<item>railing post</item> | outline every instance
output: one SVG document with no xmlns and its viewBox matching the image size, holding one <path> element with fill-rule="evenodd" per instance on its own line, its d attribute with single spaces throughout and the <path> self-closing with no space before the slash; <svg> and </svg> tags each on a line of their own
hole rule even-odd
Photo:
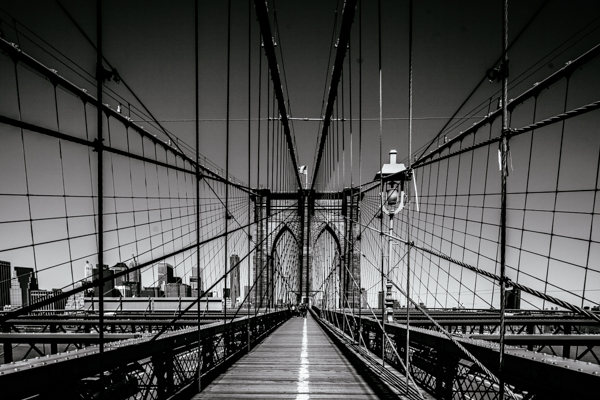
<svg viewBox="0 0 600 400">
<path fill-rule="evenodd" d="M 436 384 L 435 390 L 436 398 L 443 400 L 453 400 L 453 384 L 457 373 L 458 363 L 458 359 L 451 355 L 438 351 L 436 354 L 435 368 Z"/>
<path fill-rule="evenodd" d="M 202 360 L 200 372 L 200 377 L 203 371 L 207 371 L 214 365 L 213 354 L 214 346 L 212 337 L 207 337 L 202 340 L 201 352 L 202 356 Z"/>
<path fill-rule="evenodd" d="M 156 391 L 157 399 L 162 400 L 167 398 L 166 393 L 166 383 L 164 366 L 164 362 L 161 356 L 155 356 L 151 358 L 154 370 L 154 375 L 156 378 L 157 384 Z"/>
<path fill-rule="evenodd" d="M 395 337 L 396 347 L 399 357 L 404 360 L 406 359 L 407 350 L 406 345 L 406 331 L 399 330 Z M 406 375 L 409 371 L 403 371 Z"/>
<path fill-rule="evenodd" d="M 568 344 L 567 344 L 563 346 L 563 357 L 568 358 L 570 358 L 571 348 L 572 347 Z M 565 323 L 564 326 L 564 334 L 566 335 L 570 335 L 572 332 L 572 325 L 570 324 Z"/>
<path fill-rule="evenodd" d="M 3 340 L 4 362 L 5 364 L 9 363 L 13 361 L 13 357 L 12 346 L 11 342 L 7 340 L 5 340 L 4 342 Z M 3 324 L 2 323 L 2 327 L 1 331 L 4 333 L 10 333 L 10 325 L 7 323 Z"/>
<path fill-rule="evenodd" d="M 527 334 L 530 335 L 534 334 L 535 332 L 535 325 L 530 323 L 530 324 L 527 325 Z M 527 350 L 532 351 L 533 351 L 534 347 L 534 346 L 530 344 L 531 345 L 527 345 Z"/>
<path fill-rule="evenodd" d="M 50 344 L 51 354 L 57 354 L 58 352 L 58 347 L 57 343 L 52 343 Z M 51 333 L 57 333 L 56 324 L 50 324 L 49 327 L 49 329 Z"/>
</svg>

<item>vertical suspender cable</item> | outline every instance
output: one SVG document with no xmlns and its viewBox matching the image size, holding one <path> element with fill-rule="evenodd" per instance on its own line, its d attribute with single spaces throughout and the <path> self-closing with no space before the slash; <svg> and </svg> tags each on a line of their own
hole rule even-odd
<svg viewBox="0 0 600 400">
<path fill-rule="evenodd" d="M 359 171 L 359 191 L 357 201 L 357 220 L 358 222 L 361 214 L 362 188 L 362 109 L 362 61 L 359 64 L 359 141 L 358 145 L 359 157 L 359 163 L 358 167 Z M 359 329 L 358 327 L 359 337 L 358 341 L 359 345 L 362 337 L 362 304 L 363 300 L 362 285 L 362 268 L 360 268 L 359 277 Z M 359 0 L 359 60 L 362 60 L 362 4 L 362 0 Z"/>
<path fill-rule="evenodd" d="M 507 53 L 508 41 L 508 0 L 504 0 L 503 5 L 502 43 L 503 49 L 503 58 L 500 65 L 500 69 L 502 76 L 502 114 L 501 151 L 501 219 L 500 223 L 501 227 L 500 254 L 500 307 L 501 311 L 500 318 L 500 336 L 499 367 L 499 398 L 503 400 L 505 391 L 504 384 L 504 377 L 503 368 L 504 364 L 505 338 L 505 306 L 506 286 L 505 282 L 506 278 L 506 220 L 507 216 L 506 191 L 508 170 L 507 165 L 508 139 L 508 111 L 507 107 L 508 93 L 508 57 Z"/>
<path fill-rule="evenodd" d="M 199 59 L 198 27 L 199 23 L 198 18 L 198 0 L 194 1 L 194 20 L 195 26 L 194 35 L 195 73 L 195 120 L 196 173 L 195 183 L 196 185 L 196 206 L 195 213 L 196 218 L 195 222 L 196 228 L 196 248 L 197 302 L 198 334 L 198 358 L 199 362 L 198 371 L 198 391 L 202 391 L 201 381 L 203 360 L 202 355 L 201 311 L 200 302 L 201 295 L 200 278 L 200 220 L 200 178 L 199 147 Z"/>
<path fill-rule="evenodd" d="M 265 165 L 266 179 L 265 184 L 268 188 L 269 182 L 269 149 L 270 143 L 269 139 L 270 119 L 270 79 L 267 79 L 267 104 L 266 109 L 267 113 L 266 132 L 266 148 L 265 152 L 266 166 Z"/>
<path fill-rule="evenodd" d="M 274 92 L 273 96 L 272 109 L 272 122 L 271 126 L 270 159 L 270 175 L 271 183 L 267 182 L 268 188 L 272 190 L 274 185 L 275 165 L 275 146 L 276 148 L 275 140 L 276 120 L 282 117 L 277 110 L 276 100 L 276 96 Z"/>
<path fill-rule="evenodd" d="M 353 179 L 353 145 L 352 102 L 352 72 L 351 67 L 352 63 L 351 44 L 351 40 L 349 40 L 348 57 L 349 92 L 349 124 L 350 146 L 350 213 L 349 217 L 350 219 L 349 238 L 351 238 L 349 259 L 348 264 L 350 268 L 350 278 L 353 282 L 355 278 L 355 265 L 353 255 L 354 254 L 355 238 L 353 234 L 354 230 L 353 225 L 354 196 Z M 352 314 L 354 314 L 356 305 L 356 289 L 354 284 L 352 281 Z M 358 337 L 354 331 L 356 339 Z"/>
<path fill-rule="evenodd" d="M 58 142 L 59 150 L 59 155 L 61 167 L 61 178 L 63 194 L 63 204 L 65 212 L 65 215 L 68 215 L 67 204 L 67 196 L 65 182 L 65 169 L 63 157 L 62 141 L 59 138 Z M 57 131 L 61 132 L 60 131 L 60 119 L 59 114 L 57 92 L 57 87 L 55 83 L 53 86 L 53 91 L 55 104 L 56 122 Z M 69 259 L 71 278 L 72 282 L 71 284 L 71 288 L 75 288 L 75 280 L 73 270 L 72 244 L 69 239 L 68 244 Z M 70 233 L 69 224 L 66 224 L 66 234 L 70 239 Z M 117 234 L 118 236 L 118 229 Z"/>
<path fill-rule="evenodd" d="M 249 0 L 248 5 L 248 155 L 247 153 L 248 161 L 247 165 L 248 173 L 248 185 L 250 188 L 251 176 L 251 26 L 252 4 Z M 250 332 L 250 303 L 251 299 L 249 293 L 245 293 L 247 305 L 247 349 L 250 353 L 250 341 L 251 337 Z M 251 251 L 251 239 L 250 216 L 251 200 L 248 194 L 247 206 L 248 208 L 248 227 L 247 231 L 248 249 L 248 255 Z M 251 258 L 248 256 L 247 267 L 247 275 L 248 291 L 251 286 L 250 283 Z"/>
<path fill-rule="evenodd" d="M 411 191 L 411 186 L 409 181 L 406 186 L 406 193 L 409 200 L 406 204 L 407 224 L 407 238 L 408 246 L 406 280 L 406 344 L 405 348 L 406 382 L 406 393 L 408 396 L 409 388 L 410 363 L 409 365 L 410 327 L 409 298 L 410 294 L 410 268 L 411 248 L 412 244 L 411 239 L 410 201 Z M 408 159 L 407 166 L 409 171 L 411 169 L 412 149 L 412 113 L 413 109 L 412 98 L 412 84 L 413 68 L 412 63 L 413 19 L 413 0 L 409 0 L 409 5 L 409 110 Z"/>
<path fill-rule="evenodd" d="M 103 253 L 104 249 L 103 236 L 104 231 L 103 220 L 103 129 L 102 125 L 103 121 L 102 98 L 103 71 L 102 60 L 102 0 L 97 0 L 97 27 L 97 53 L 96 68 L 97 90 L 97 154 L 98 204 L 98 278 L 101 283 L 103 279 Z M 98 291 L 99 293 L 99 351 L 101 355 L 104 351 L 104 299 L 103 286 L 100 282 Z"/>
<path fill-rule="evenodd" d="M 229 178 L 229 160 L 230 112 L 230 64 L 231 42 L 231 0 L 228 0 L 227 25 L 227 69 L 226 74 L 227 76 L 226 91 L 226 171 L 225 175 L 226 179 L 225 186 L 225 217 L 224 254 L 224 269 L 225 273 L 223 298 L 224 310 L 224 334 L 227 335 L 226 331 L 227 317 L 227 304 L 225 296 L 227 291 L 228 253 L 228 234 L 229 206 L 229 185 L 227 181 Z M 227 354 L 228 348 L 228 339 L 224 340 L 225 354 Z"/>
<path fill-rule="evenodd" d="M 341 106 L 342 112 L 341 110 L 342 128 L 342 181 L 341 190 L 345 187 L 346 180 L 345 179 L 345 122 L 344 115 L 345 117 L 344 108 L 344 74 L 342 70 L 342 77 L 341 84 L 342 82 L 341 91 Z"/>
<path fill-rule="evenodd" d="M 381 169 L 383 165 L 382 160 L 382 123 L 382 57 L 381 53 L 382 48 L 381 43 L 381 0 L 378 0 L 378 58 L 379 80 L 379 158 L 379 164 Z M 382 354 L 382 365 L 385 365 L 385 318 L 383 302 L 383 298 L 382 297 L 381 306 L 382 334 L 381 338 Z M 385 294 L 384 274 L 384 267 L 383 263 L 384 259 L 384 246 L 381 246 L 381 297 Z M 383 232 L 383 211 L 380 209 L 380 239 L 384 239 Z M 380 191 L 383 191 L 383 174 L 380 172 Z"/>
<path fill-rule="evenodd" d="M 103 236 L 104 232 L 103 219 L 103 137 L 103 129 L 102 125 L 103 121 L 102 93 L 103 77 L 102 54 L 102 0 L 96 0 L 96 11 L 97 15 L 96 26 L 97 39 L 96 66 L 97 92 L 97 141 L 96 145 L 97 154 L 98 204 L 98 278 L 100 283 L 98 288 L 99 298 L 99 321 L 98 328 L 99 332 L 100 376 L 100 400 L 105 396 L 104 385 L 103 358 L 104 350 L 104 307 L 103 274 L 104 260 L 103 256 L 104 246 Z"/>
<path fill-rule="evenodd" d="M 260 187 L 261 141 L 261 122 L 260 124 L 261 117 L 262 83 L 262 66 L 261 47 L 262 41 L 260 33 L 259 36 L 259 47 L 258 88 L 258 102 L 257 135 L 257 164 L 256 187 L 257 192 Z M 261 253 L 260 251 L 260 247 L 257 247 L 255 251 L 255 259 L 253 279 L 254 279 L 254 299 L 253 303 L 256 311 L 257 308 L 258 292 L 257 280 L 258 272 L 258 261 Z M 255 198 L 255 210 L 256 236 L 255 243 L 260 243 L 260 231 L 259 220 L 262 216 L 260 205 L 260 196 L 258 193 Z"/>
</svg>

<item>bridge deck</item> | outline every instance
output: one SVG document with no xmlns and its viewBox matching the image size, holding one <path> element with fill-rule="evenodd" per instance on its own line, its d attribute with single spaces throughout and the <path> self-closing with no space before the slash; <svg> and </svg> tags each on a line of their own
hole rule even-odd
<svg viewBox="0 0 600 400">
<path fill-rule="evenodd" d="M 378 397 L 365 381 L 313 319 L 309 314 L 306 318 L 293 318 L 275 331 L 262 343 L 236 363 L 193 399 L 225 398 L 230 399 L 247 399 L 251 398 L 272 399 L 377 399 Z"/>
</svg>

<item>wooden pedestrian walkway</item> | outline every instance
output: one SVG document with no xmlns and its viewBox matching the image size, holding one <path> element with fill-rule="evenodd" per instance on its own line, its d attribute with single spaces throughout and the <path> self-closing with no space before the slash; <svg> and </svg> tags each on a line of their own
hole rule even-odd
<svg viewBox="0 0 600 400">
<path fill-rule="evenodd" d="M 379 398 L 312 317 L 308 314 L 307 318 L 293 318 L 281 326 L 254 349 L 217 378 L 201 393 L 196 395 L 193 399 L 293 399 L 302 400 L 325 399 L 375 399 Z"/>
</svg>

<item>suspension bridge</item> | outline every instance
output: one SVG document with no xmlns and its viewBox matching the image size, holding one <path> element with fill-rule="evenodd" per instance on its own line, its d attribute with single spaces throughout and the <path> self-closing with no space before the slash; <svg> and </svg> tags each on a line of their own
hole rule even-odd
<svg viewBox="0 0 600 400">
<path fill-rule="evenodd" d="M 347 0 L 297 4 L 263 1 L 141 5 L 98 0 L 83 7 L 73 1 L 58 0 L 0 6 L 0 301 L 0 382 L 3 399 L 122 399 L 293 398 L 516 399 L 597 398 L 600 381 L 600 249 L 598 195 L 600 171 L 600 8 L 595 4 L 546 0 L 516 4 L 500 1 L 483 8 L 476 2 L 403 2 Z M 309 47 L 312 37 L 321 47 Z"/>
</svg>

